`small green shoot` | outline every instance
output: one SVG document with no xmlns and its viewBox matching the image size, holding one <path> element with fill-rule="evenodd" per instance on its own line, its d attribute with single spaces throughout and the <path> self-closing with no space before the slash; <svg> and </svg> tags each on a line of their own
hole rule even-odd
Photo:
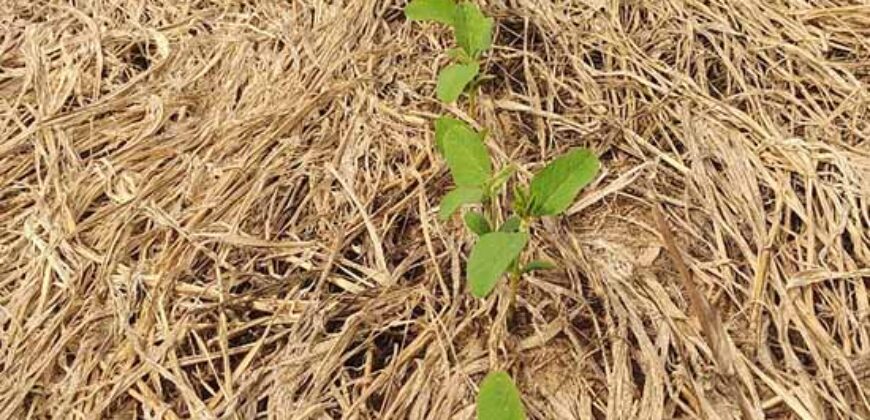
<svg viewBox="0 0 870 420">
<path fill-rule="evenodd" d="M 590 183 L 597 175 L 600 165 L 596 156 L 587 149 L 576 149 L 557 158 L 534 176 L 529 186 L 514 185 L 513 204 L 514 214 L 497 231 L 492 233 L 494 214 L 467 212 L 464 217 L 466 226 L 480 237 L 471 254 L 466 270 L 473 296 L 484 297 L 488 295 L 505 272 L 510 270 L 512 303 L 521 276 L 533 271 L 553 268 L 552 264 L 540 262 L 523 263 L 517 260 L 529 238 L 528 230 L 533 218 L 561 214 L 569 208 L 582 188 Z M 498 194 L 516 171 L 515 165 L 509 165 L 493 173 L 493 166 L 485 143 L 486 131 L 478 132 L 464 122 L 450 117 L 440 117 L 435 122 L 435 147 L 444 157 L 457 187 L 442 199 L 438 217 L 444 221 L 466 204 L 483 204 L 486 209 L 491 198 Z M 449 65 L 440 72 L 436 94 L 444 102 L 454 102 L 467 87 L 483 79 L 478 77 L 479 65 L 476 61 L 482 53 L 491 47 L 493 20 L 485 16 L 477 6 L 469 2 L 456 3 L 452 0 L 414 0 L 405 8 L 408 19 L 436 21 L 453 27 L 459 49 L 452 49 L 449 56 L 460 63 Z"/>
<path fill-rule="evenodd" d="M 458 47 L 456 48 L 449 49 L 447 54 L 450 59 L 461 63 L 465 63 L 473 61 L 472 59 L 464 49 Z"/>
<path fill-rule="evenodd" d="M 503 371 L 493 371 L 488 374 L 481 383 L 478 397 L 477 408 L 477 416 L 478 420 L 526 420 L 526 415 L 519 392 L 512 380 L 509 374 Z"/>
<path fill-rule="evenodd" d="M 486 189 L 489 195 L 495 195 L 498 191 L 510 178 L 516 171 L 516 166 L 512 164 L 505 167 L 500 170 L 488 181 L 486 185 Z"/>
<path fill-rule="evenodd" d="M 598 172 L 599 164 L 597 157 L 586 149 L 577 149 L 557 158 L 533 177 L 529 188 L 517 186 L 514 190 L 514 207 L 516 214 L 512 216 L 494 233 L 483 235 L 472 250 L 467 269 L 467 276 L 473 296 L 486 297 L 495 286 L 499 278 L 509 269 L 511 273 L 511 302 L 515 299 L 514 293 L 519 277 L 532 271 L 556 268 L 552 264 L 541 261 L 534 261 L 527 264 L 510 264 L 522 253 L 522 247 L 515 249 L 514 244 L 522 243 L 524 247 L 529 237 L 527 232 L 530 219 L 534 217 L 559 214 L 565 211 L 575 199 L 580 190 L 592 180 Z M 448 150 L 452 137 L 449 133 L 445 139 L 445 152 L 449 164 L 453 168 Z M 484 201 L 494 192 L 484 188 Z M 477 182 L 482 181 L 482 173 L 472 177 Z M 504 171 L 500 171 L 493 179 L 499 178 Z M 454 170 L 454 177 L 460 172 Z M 488 226 L 493 225 L 487 220 Z"/>
<path fill-rule="evenodd" d="M 514 195 L 513 210 L 521 219 L 529 217 L 531 210 L 531 204 L 532 204 L 528 188 L 517 185 L 514 186 Z"/>
</svg>

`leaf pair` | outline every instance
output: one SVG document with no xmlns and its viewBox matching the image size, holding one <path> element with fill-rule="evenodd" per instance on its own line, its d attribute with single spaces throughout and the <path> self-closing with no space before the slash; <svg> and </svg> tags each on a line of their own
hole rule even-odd
<svg viewBox="0 0 870 420">
<path fill-rule="evenodd" d="M 476 61 L 481 53 L 490 48 L 492 39 L 493 20 L 485 16 L 475 4 L 468 2 L 458 4 L 451 0 L 414 0 L 404 8 L 407 19 L 419 21 L 435 21 L 452 26 L 457 43 L 461 47 L 461 52 L 453 52 L 451 56 L 461 62 L 447 66 L 439 73 L 436 91 L 436 95 L 440 101 L 450 103 L 456 101 L 469 84 L 473 82 L 479 74 L 480 66 Z"/>
</svg>

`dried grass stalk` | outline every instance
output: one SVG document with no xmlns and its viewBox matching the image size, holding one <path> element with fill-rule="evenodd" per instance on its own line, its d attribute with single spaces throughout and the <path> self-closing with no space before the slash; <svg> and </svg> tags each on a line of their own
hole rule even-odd
<svg viewBox="0 0 870 420">
<path fill-rule="evenodd" d="M 496 79 L 487 84 L 479 108 L 497 160 L 517 162 L 524 178 L 543 161 L 572 146 L 592 147 L 602 155 L 606 171 L 563 221 L 548 220 L 535 228 L 534 253 L 551 257 L 565 269 L 534 275 L 524 284 L 516 323 L 507 327 L 505 294 L 481 302 L 467 296 L 461 271 L 470 238 L 454 223 L 437 223 L 433 210 L 447 183 L 442 162 L 433 155 L 430 120 L 441 111 L 432 98 L 435 70 L 446 62 L 447 32 L 432 25 L 421 30 L 403 20 L 400 1 L 108 1 L 5 0 L 0 10 L 0 418 L 267 418 L 472 419 L 476 381 L 496 364 L 515 373 L 533 418 L 870 418 L 870 232 L 870 7 L 848 0 L 704 1 L 487 0 L 484 7 L 498 18 L 497 47 L 485 64 Z M 652 213 L 659 202 L 673 243 L 669 259 Z M 693 284 L 715 322 L 690 309 L 687 277 Z"/>
</svg>

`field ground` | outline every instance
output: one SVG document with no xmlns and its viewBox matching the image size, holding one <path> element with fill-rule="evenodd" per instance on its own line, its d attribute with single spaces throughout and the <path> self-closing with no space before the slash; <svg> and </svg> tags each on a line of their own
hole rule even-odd
<svg viewBox="0 0 870 420">
<path fill-rule="evenodd" d="M 681 418 L 870 419 L 870 6 L 861 1 L 810 0 L 488 0 L 479 2 L 497 21 L 495 48 L 486 59 L 487 81 L 475 117 L 463 106 L 445 108 L 434 99 L 434 77 L 447 60 L 451 34 L 439 25 L 408 23 L 399 0 L 0 0 L 0 418 L 471 419 L 478 382 L 490 368 L 507 369 L 517 380 L 530 416 L 537 419 L 642 419 Z M 469 297 L 462 272 L 472 238 L 457 221 L 437 221 L 437 204 L 451 182 L 440 157 L 433 151 L 432 120 L 444 112 L 491 129 L 488 145 L 498 163 L 516 162 L 522 181 L 553 156 L 578 145 L 591 148 L 602 158 L 603 170 L 566 217 L 534 225 L 531 254 L 558 262 L 560 268 L 525 278 L 517 315 L 508 323 L 505 287 L 485 301 Z M 691 304 L 696 289 L 710 306 Z M 660 205 L 666 221 L 657 225 L 653 210 Z M 681 260 L 691 275 L 678 274 Z"/>
</svg>

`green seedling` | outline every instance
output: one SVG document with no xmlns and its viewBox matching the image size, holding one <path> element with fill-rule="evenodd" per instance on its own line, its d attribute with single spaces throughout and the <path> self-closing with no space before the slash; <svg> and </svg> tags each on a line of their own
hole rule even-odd
<svg viewBox="0 0 870 420">
<path fill-rule="evenodd" d="M 520 187 L 515 189 L 514 202 L 514 214 L 497 231 L 482 235 L 472 251 L 468 261 L 467 274 L 472 294 L 477 297 L 485 297 L 494 289 L 499 278 L 506 272 L 510 273 L 511 283 L 511 303 L 516 297 L 517 283 L 522 275 L 532 271 L 555 268 L 552 263 L 541 261 L 522 262 L 521 254 L 523 250 L 522 246 L 517 249 L 519 243 L 526 244 L 529 237 L 529 228 L 536 217 L 557 215 L 566 211 L 574 201 L 581 189 L 592 181 L 598 173 L 599 163 L 594 154 L 585 149 L 576 149 L 557 158 L 534 176 L 528 189 Z"/>
<path fill-rule="evenodd" d="M 593 153 L 585 149 L 576 149 L 557 158 L 535 175 L 528 186 L 514 185 L 512 201 L 513 213 L 500 224 L 495 223 L 500 212 L 493 199 L 503 194 L 504 188 L 517 169 L 511 164 L 495 171 L 486 144 L 487 132 L 474 130 L 468 123 L 450 117 L 440 117 L 435 122 L 435 148 L 444 157 L 456 186 L 441 199 L 438 218 L 446 221 L 465 206 L 474 206 L 479 209 L 466 209 L 463 216 L 464 224 L 479 237 L 469 256 L 466 272 L 471 295 L 483 299 L 492 292 L 506 273 L 510 279 L 510 309 L 514 309 L 520 278 L 530 272 L 555 268 L 554 263 L 538 260 L 524 262 L 523 253 L 531 237 L 529 230 L 536 218 L 559 215 L 567 210 L 581 190 L 597 176 L 600 162 Z M 458 3 L 453 0 L 412 0 L 404 10 L 409 20 L 438 22 L 452 27 L 457 46 L 447 53 L 452 62 L 439 72 L 435 94 L 441 102 L 451 103 L 457 101 L 464 92 L 469 92 L 470 115 L 474 116 L 474 101 L 478 87 L 490 77 L 481 74 L 481 55 L 491 47 L 493 20 L 483 14 L 477 6 L 467 1 Z M 507 372 L 495 371 L 487 375 L 481 384 L 477 407 L 479 420 L 523 420 L 525 415 L 519 392 Z"/>
<path fill-rule="evenodd" d="M 561 214 L 569 208 L 581 190 L 596 177 L 599 169 L 599 161 L 593 153 L 585 149 L 575 149 L 555 159 L 535 175 L 527 188 L 518 186 L 514 190 L 514 215 L 510 216 L 494 231 L 494 217 L 476 210 L 466 211 L 463 218 L 468 229 L 480 237 L 470 253 L 466 269 L 466 275 L 472 295 L 481 299 L 489 295 L 507 271 L 510 279 L 510 308 L 514 307 L 521 277 L 533 271 L 557 268 L 552 262 L 536 260 L 523 263 L 522 254 L 530 239 L 529 228 L 534 218 Z M 497 194 L 515 171 L 514 166 L 508 166 L 493 174 L 491 160 L 484 141 L 485 137 L 459 120 L 436 122 L 436 134 L 439 126 L 444 130 L 437 138 L 457 187 L 443 198 L 439 210 L 441 219 L 447 219 L 466 204 L 485 205 Z M 478 403 L 478 419 L 526 419 L 519 394 L 509 375 L 503 372 L 493 372 L 482 382 Z"/>
<path fill-rule="evenodd" d="M 553 264 L 543 261 L 522 262 L 521 254 L 529 240 L 529 227 L 536 217 L 559 215 L 569 208 L 582 188 L 594 179 L 599 169 L 599 161 L 591 151 L 582 148 L 573 150 L 555 159 L 533 177 L 528 187 L 518 186 L 514 188 L 514 213 L 494 232 L 494 217 L 477 211 L 466 213 L 464 219 L 468 229 L 480 236 L 469 257 L 466 273 L 472 294 L 477 297 L 486 297 L 495 287 L 502 276 L 508 272 L 512 281 L 511 301 L 515 300 L 516 283 L 522 275 L 534 271 L 554 268 Z M 513 166 L 508 166 L 494 173 L 484 136 L 461 121 L 443 118 L 436 121 L 436 140 L 457 186 L 442 199 L 439 215 L 442 220 L 446 220 L 463 206 L 472 204 L 484 206 L 501 191 L 502 187 L 516 170 Z"/>
<path fill-rule="evenodd" d="M 455 102 L 465 90 L 476 85 L 475 81 L 480 77 L 480 55 L 490 48 L 492 41 L 493 20 L 485 16 L 475 4 L 468 2 L 457 3 L 452 0 L 414 0 L 405 7 L 406 18 L 413 21 L 432 21 L 448 25 L 453 29 L 455 39 L 459 48 L 451 49 L 448 56 L 455 62 L 440 70 L 436 88 L 436 95 L 440 101 L 448 103 Z"/>
</svg>

